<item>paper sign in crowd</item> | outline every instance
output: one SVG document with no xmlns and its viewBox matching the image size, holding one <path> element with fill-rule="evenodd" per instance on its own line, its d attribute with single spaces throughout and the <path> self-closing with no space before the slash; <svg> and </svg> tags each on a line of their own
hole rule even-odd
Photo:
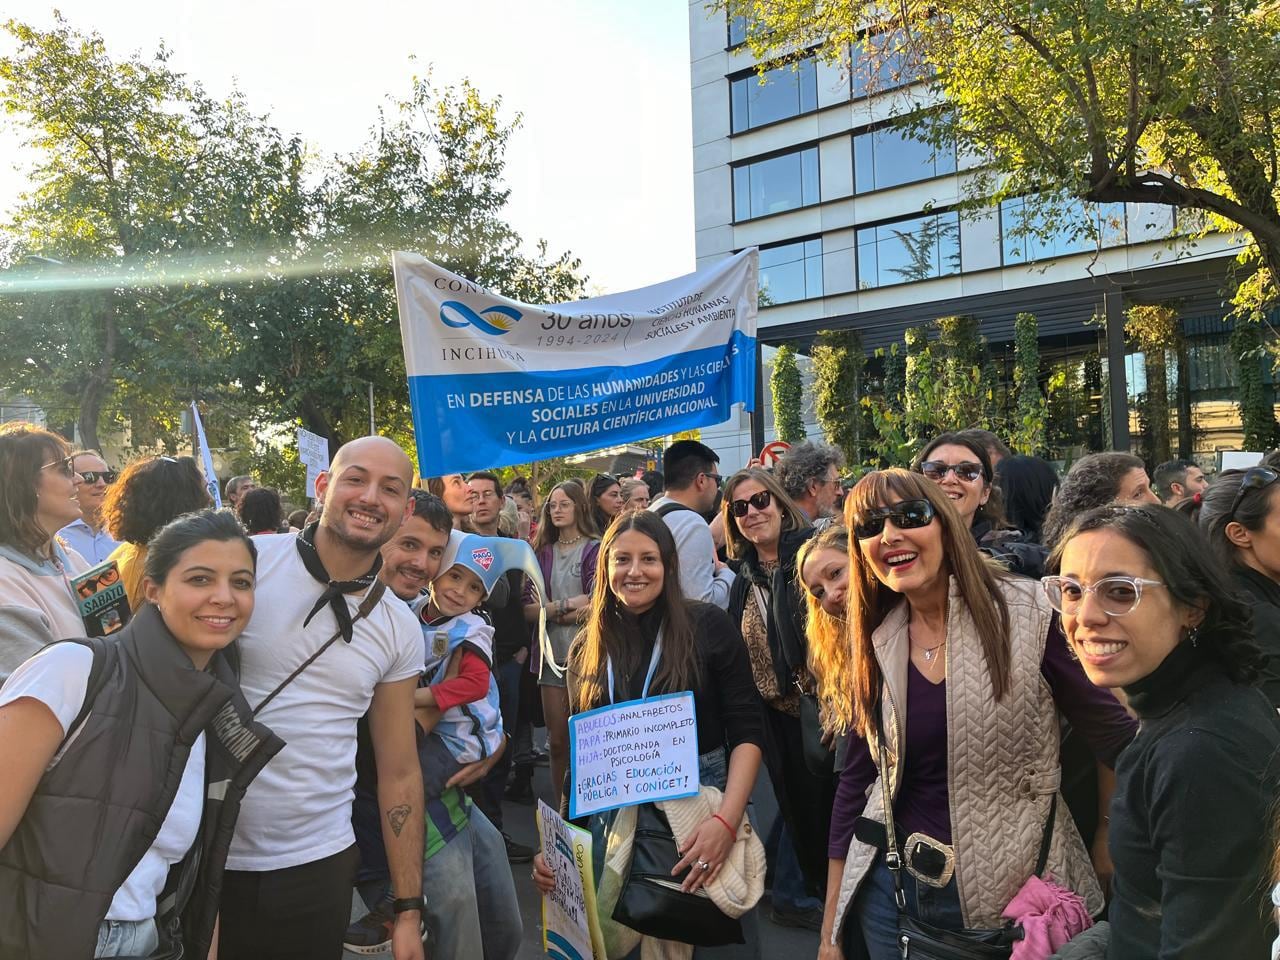
<svg viewBox="0 0 1280 960">
<path fill-rule="evenodd" d="M 554 889 L 543 897 L 543 952 L 553 960 L 590 960 L 594 957 L 605 958 L 605 951 L 597 918 L 594 882 L 592 872 L 592 838 L 590 833 L 568 824 L 548 804 L 538 801 L 538 824 L 544 860 L 556 879 Z"/>
</svg>

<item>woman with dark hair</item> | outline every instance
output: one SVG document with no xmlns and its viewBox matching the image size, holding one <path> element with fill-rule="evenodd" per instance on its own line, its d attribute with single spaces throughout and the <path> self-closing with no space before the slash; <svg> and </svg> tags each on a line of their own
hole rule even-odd
<svg viewBox="0 0 1280 960">
<path fill-rule="evenodd" d="M 214 935 L 224 864 L 243 792 L 284 743 L 251 717 L 233 668 L 221 652 L 241 634 L 254 609 L 256 549 L 231 513 L 211 510 L 173 520 L 152 539 L 143 580 L 147 604 L 112 637 L 54 643 L 19 667 L 0 690 L 0 769 L 5 770 L 6 788 L 0 792 L 0 903 L 0 956 L 42 960 L 96 957 L 207 956 Z"/>
<path fill-rule="evenodd" d="M 242 523 L 251 535 L 279 533 L 284 519 L 283 506 L 278 492 L 272 488 L 258 487 L 244 494 L 236 504 L 236 513 Z"/>
<path fill-rule="evenodd" d="M 1160 502 L 1152 487 L 1142 459 L 1127 453 L 1104 452 L 1087 455 L 1075 462 L 1061 482 L 1056 497 L 1043 524 L 1043 543 L 1052 550 L 1063 532 L 1080 513 L 1114 502 L 1135 504 Z"/>
<path fill-rule="evenodd" d="M 133 462 L 126 467 L 115 484 L 109 488 L 103 504 L 103 513 L 108 531 L 122 544 L 109 557 L 117 563 L 132 611 L 138 610 L 144 601 L 142 585 L 148 543 L 158 530 L 176 517 L 210 507 L 210 499 L 204 478 L 193 458 L 156 457 Z"/>
<path fill-rule="evenodd" d="M 848 615 L 843 639 L 851 662 L 843 676 L 826 669 L 819 674 L 820 695 L 838 729 L 852 735 L 832 815 L 828 891 L 821 957 L 841 957 L 841 928 L 850 939 L 860 930 L 871 960 L 899 958 L 899 913 L 946 930 L 1001 927 L 1003 911 L 1032 874 L 1042 871 L 1083 898 L 1091 914 L 1101 911 L 1104 899 L 1088 853 L 1059 795 L 1059 711 L 1067 716 L 1108 766 L 1133 737 L 1135 725 L 1110 693 L 1093 687 L 1066 650 L 1056 616 L 1038 584 L 987 563 L 944 487 L 916 473 L 893 468 L 864 475 L 845 500 L 845 521 L 850 533 Z M 899 871 L 887 857 L 887 795 L 904 861 Z"/>
<path fill-rule="evenodd" d="M 1268 908 L 1273 809 L 1280 794 L 1280 720 L 1269 700 L 1252 686 L 1264 661 L 1252 638 L 1247 607 L 1234 595 L 1227 575 L 1202 536 L 1182 518 L 1163 507 L 1110 505 L 1079 515 L 1064 534 L 1050 562 L 1060 575 L 1045 578 L 1044 591 L 1061 616 L 1068 643 L 1091 680 L 1100 687 L 1124 689 L 1129 707 L 1141 721 L 1141 734 L 1120 758 L 1110 816 L 1110 844 L 1115 866 L 1114 896 L 1109 909 L 1110 942 L 1105 956 L 1117 960 L 1152 960 L 1175 957 L 1266 957 L 1277 928 Z"/>
<path fill-rule="evenodd" d="M 728 557 L 738 573 L 730 589 L 728 616 L 739 628 L 746 646 L 756 687 L 765 703 L 765 759 L 773 789 L 803 877 L 803 889 L 788 890 L 791 910 L 803 903 L 802 895 L 820 896 L 824 882 L 827 827 L 834 786 L 831 776 L 812 772 L 806 762 L 801 720 L 802 697 L 811 690 L 804 625 L 804 610 L 796 580 L 796 560 L 799 549 L 815 532 L 772 474 L 756 466 L 738 471 L 724 485 L 722 512 Z"/>
<path fill-rule="evenodd" d="M 996 467 L 996 484 L 1001 492 L 1006 519 L 1031 542 L 1040 543 L 1044 521 L 1061 481 L 1053 465 L 1038 457 L 1015 455 L 1001 460 Z"/>
<path fill-rule="evenodd" d="M 716 880 L 740 829 L 749 829 L 745 812 L 759 768 L 763 738 L 760 704 L 741 639 L 732 621 L 715 605 L 686 600 L 681 592 L 675 541 L 662 519 L 647 511 L 629 512 L 609 528 L 600 549 L 589 617 L 569 656 L 569 699 L 573 714 L 648 696 L 691 691 L 694 697 L 700 782 L 721 792 L 719 806 L 692 831 L 672 872 L 685 891 L 694 892 Z M 743 917 L 747 946 L 694 950 L 693 957 L 759 956 L 753 913 Z M 545 892 L 554 885 L 541 854 L 536 859 L 534 879 Z"/>
<path fill-rule="evenodd" d="M 56 538 L 56 532 L 82 515 L 76 494 L 82 479 L 74 470 L 71 448 L 60 436 L 28 423 L 15 421 L 0 426 L 0 683 L 24 660 L 52 641 L 82 634 L 85 629 L 68 579 L 88 569 L 86 561 Z"/>
<path fill-rule="evenodd" d="M 582 485 L 569 479 L 554 487 L 544 502 L 533 547 L 541 569 L 546 595 L 537 598 L 529 579 L 524 597 L 526 621 L 537 625 L 544 614 L 547 628 L 542 642 L 536 645 L 530 668 L 537 672 L 547 732 L 553 790 L 560 791 L 569 762 L 568 724 L 569 704 L 564 673 L 570 647 L 587 612 L 594 583 L 599 542 Z"/>
<path fill-rule="evenodd" d="M 980 548 L 1015 573 L 1037 578 L 1043 573 L 1043 564 L 1047 551 L 1009 523 L 1005 516 L 999 489 L 994 484 L 994 473 L 987 449 L 981 441 L 982 430 L 941 434 L 924 447 L 911 468 L 937 483 L 956 508 Z"/>
<path fill-rule="evenodd" d="M 622 510 L 623 500 L 620 483 L 616 477 L 604 473 L 595 475 L 592 481 L 588 493 L 592 519 L 597 529 L 602 536 L 613 520 Z"/>
<path fill-rule="evenodd" d="M 1264 465 L 1249 470 L 1224 470 L 1201 495 L 1196 521 L 1237 592 L 1250 605 L 1254 639 L 1266 657 L 1258 685 L 1274 706 L 1280 707 L 1280 483 L 1280 472 Z"/>
</svg>

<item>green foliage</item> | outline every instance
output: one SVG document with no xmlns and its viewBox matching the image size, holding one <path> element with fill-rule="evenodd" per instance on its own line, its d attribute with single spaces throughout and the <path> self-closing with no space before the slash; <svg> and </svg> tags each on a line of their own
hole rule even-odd
<svg viewBox="0 0 1280 960">
<path fill-rule="evenodd" d="M 1170 405 L 1168 385 L 1167 351 L 1177 351 L 1182 340 L 1181 323 L 1178 311 L 1172 305 L 1133 305 L 1126 312 L 1125 330 L 1129 341 L 1144 353 L 1146 388 L 1145 395 L 1139 399 L 1139 414 L 1143 427 L 1145 455 L 1150 463 L 1159 464 L 1171 460 Z"/>
<path fill-rule="evenodd" d="M 806 436 L 803 417 L 802 380 L 794 350 L 789 345 L 783 344 L 778 348 L 773 361 L 770 383 L 774 413 L 775 430 L 779 438 L 789 443 L 802 442 Z"/>
<path fill-rule="evenodd" d="M 1263 329 L 1259 321 L 1252 318 L 1237 318 L 1229 339 L 1229 347 L 1236 366 L 1236 399 L 1242 423 L 1244 450 L 1265 451 L 1276 445 L 1277 432 L 1272 398 L 1263 378 L 1262 361 L 1265 351 Z"/>
<path fill-rule="evenodd" d="M 940 317 L 935 323 L 940 335 L 935 347 L 940 357 L 942 377 L 936 423 L 941 430 L 953 430 L 984 426 L 989 422 L 992 397 L 990 384 L 994 381 L 983 375 L 986 358 L 986 339 L 979 334 L 980 322 L 973 316 Z"/>
<path fill-rule="evenodd" d="M 962 154 L 984 157 L 988 165 L 968 178 L 971 205 L 989 206 L 993 199 L 1040 190 L 1045 198 L 1044 235 L 1098 231 L 1074 218 L 1071 201 L 1155 203 L 1202 212 L 1206 229 L 1244 229 L 1251 241 L 1242 258 L 1248 268 L 1236 293 L 1238 306 L 1255 307 L 1273 300 L 1280 271 L 1280 212 L 1276 156 L 1280 151 L 1280 5 L 1249 0 L 1186 4 L 1177 0 L 1041 0 L 1033 4 L 986 0 L 905 0 L 889 6 L 868 0 L 716 0 L 715 8 L 748 18 L 748 46 L 761 65 L 809 55 L 862 71 L 872 88 L 925 78 L 906 108 L 946 99 L 951 110 L 904 113 L 899 123 L 941 150 L 957 144 Z"/>
<path fill-rule="evenodd" d="M 843 452 L 846 463 L 852 465 L 862 462 L 867 431 L 863 406 L 866 359 L 860 334 L 854 330 L 823 331 L 818 334 L 811 354 L 814 368 L 814 404 L 816 417 L 826 441 Z"/>
<path fill-rule="evenodd" d="M 1045 398 L 1040 391 L 1039 382 L 1040 363 L 1038 325 L 1036 317 L 1028 313 L 1021 313 L 1015 318 L 1014 337 L 1015 364 L 1014 373 L 1014 385 L 1017 401 L 1014 423 L 1008 433 L 1008 442 L 1016 452 L 1031 455 L 1041 454 L 1046 448 L 1047 407 Z"/>
<path fill-rule="evenodd" d="M 908 327 L 905 332 L 905 358 L 903 382 L 902 429 L 908 443 L 917 448 L 938 431 L 937 419 L 940 414 L 940 364 L 936 361 L 932 347 L 929 342 L 927 327 Z"/>
</svg>

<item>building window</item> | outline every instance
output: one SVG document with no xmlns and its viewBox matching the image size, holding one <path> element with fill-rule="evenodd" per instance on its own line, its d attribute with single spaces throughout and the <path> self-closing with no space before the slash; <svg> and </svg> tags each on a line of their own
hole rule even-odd
<svg viewBox="0 0 1280 960">
<path fill-rule="evenodd" d="M 1003 261 L 1006 266 L 1041 261 L 1126 244 L 1125 204 L 1087 204 L 1078 199 L 1071 199 L 1051 212 L 1022 196 L 1001 202 L 1000 209 Z"/>
<path fill-rule="evenodd" d="M 928 77 L 931 72 L 927 66 L 919 64 L 901 42 L 898 33 L 888 32 L 870 35 L 852 43 L 850 79 L 853 99 L 866 97 L 911 84 Z"/>
<path fill-rule="evenodd" d="M 759 253 L 759 285 L 762 305 L 772 305 L 823 296 L 822 265 L 822 244 L 820 239 L 810 239 L 762 249 Z"/>
<path fill-rule="evenodd" d="M 859 194 L 925 180 L 956 172 L 956 155 L 954 147 L 936 153 L 931 145 L 913 137 L 905 130 L 891 126 L 856 134 L 853 139 L 855 192 Z"/>
<path fill-rule="evenodd" d="M 817 110 L 817 86 L 815 65 L 813 59 L 805 59 L 795 66 L 787 65 L 766 71 L 763 80 L 755 73 L 731 81 L 731 106 L 732 132 L 737 133 L 769 123 Z"/>
<path fill-rule="evenodd" d="M 857 230 L 856 236 L 859 289 L 865 289 L 926 280 L 957 274 L 960 269 L 959 217 L 957 212 L 950 211 Z"/>
<path fill-rule="evenodd" d="M 735 167 L 733 171 L 735 222 L 794 209 L 819 202 L 819 179 L 818 150 L 816 146 Z"/>
<path fill-rule="evenodd" d="M 742 44 L 746 41 L 748 29 L 748 21 L 746 17 L 741 15 L 728 17 L 728 44 L 730 48 L 735 47 Z"/>
</svg>

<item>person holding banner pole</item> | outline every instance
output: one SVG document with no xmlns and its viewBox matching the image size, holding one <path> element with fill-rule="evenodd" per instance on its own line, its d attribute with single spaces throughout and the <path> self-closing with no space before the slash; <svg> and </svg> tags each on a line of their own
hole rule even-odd
<svg viewBox="0 0 1280 960">
<path fill-rule="evenodd" d="M 550 753 L 551 782 L 554 790 L 559 791 L 569 764 L 568 724 L 569 708 L 564 671 L 570 648 L 588 607 L 595 580 L 596 560 L 599 543 L 583 487 L 576 482 L 566 481 L 554 487 L 544 503 L 537 534 L 532 544 L 539 563 L 547 591 L 544 597 L 534 597 L 531 580 L 525 588 L 525 618 L 535 625 L 540 621 L 540 609 L 545 611 L 547 630 L 539 645 L 541 655 L 537 665 Z"/>
<path fill-rule="evenodd" d="M 684 874 L 682 889 L 690 893 L 715 882 L 740 831 L 752 829 L 745 812 L 761 761 L 764 738 L 762 706 L 739 633 L 724 611 L 711 604 L 686 600 L 680 587 L 678 554 L 673 536 L 661 518 L 646 510 L 627 513 L 610 527 L 599 551 L 589 619 L 570 652 L 567 675 L 569 699 L 574 714 L 661 694 L 691 691 L 694 703 L 700 783 L 723 791 L 722 804 L 690 833 L 671 872 L 674 878 Z M 694 958 L 760 957 L 760 949 L 755 908 L 740 916 L 746 944 L 694 949 Z M 533 880 L 545 893 L 555 882 L 541 853 L 535 859 Z M 596 830 L 604 829 L 609 813 L 594 814 Z M 696 941 L 697 931 L 690 931 L 689 943 Z"/>
</svg>

